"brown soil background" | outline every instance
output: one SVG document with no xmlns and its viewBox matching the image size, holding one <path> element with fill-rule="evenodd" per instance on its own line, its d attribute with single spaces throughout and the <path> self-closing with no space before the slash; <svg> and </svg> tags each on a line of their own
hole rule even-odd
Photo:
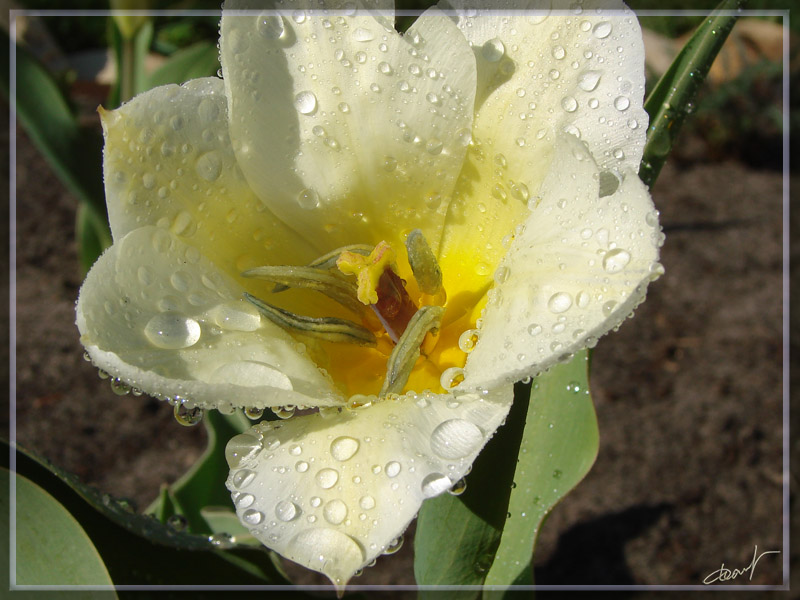
<svg viewBox="0 0 800 600">
<path fill-rule="evenodd" d="M 783 473 L 782 176 L 779 170 L 754 170 L 736 161 L 668 163 L 652 193 L 668 237 L 661 257 L 667 273 L 651 287 L 647 301 L 619 331 L 603 339 L 595 350 L 591 385 L 601 432 L 599 459 L 585 480 L 555 508 L 542 530 L 536 555 L 536 580 L 538 584 L 695 585 L 722 565 L 741 568 L 750 564 L 754 550 L 781 550 L 783 554 L 764 556 L 751 580 L 742 575 L 735 584 L 781 585 L 784 559 L 782 505 Z M 74 237 L 76 200 L 66 191 L 19 127 L 16 142 L 16 259 L 11 300 L 16 311 L 16 389 L 16 435 L 19 442 L 112 495 L 130 497 L 143 509 L 155 496 L 161 484 L 174 481 L 198 457 L 206 442 L 203 427 L 180 428 L 167 405 L 145 397 L 117 397 L 83 358 L 72 311 L 80 284 Z M 354 584 L 413 584 L 411 540 L 397 556 L 382 559 Z M 396 593 L 396 597 L 414 597 L 412 592 Z"/>
</svg>

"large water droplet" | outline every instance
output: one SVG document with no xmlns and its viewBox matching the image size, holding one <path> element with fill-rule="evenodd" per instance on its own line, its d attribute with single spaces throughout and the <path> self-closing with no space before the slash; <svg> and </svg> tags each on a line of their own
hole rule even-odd
<svg viewBox="0 0 800 600">
<path fill-rule="evenodd" d="M 612 30 L 612 24 L 606 21 L 602 21 L 593 26 L 593 33 L 597 38 L 602 39 L 606 38 L 610 34 Z"/>
<path fill-rule="evenodd" d="M 188 427 L 196 425 L 202 421 L 204 414 L 204 410 L 198 407 L 188 408 L 183 404 L 179 403 L 174 406 L 174 416 L 176 420 L 180 425 Z"/>
<path fill-rule="evenodd" d="M 339 531 L 333 529 L 313 528 L 302 531 L 287 544 L 285 555 L 290 556 L 298 556 L 319 557 L 319 565 L 324 567 L 326 573 L 332 574 L 332 577 L 346 576 L 351 573 L 351 569 L 364 563 L 365 556 L 361 546 L 351 537 Z M 342 579 L 337 580 L 344 586 Z"/>
<path fill-rule="evenodd" d="M 431 434 L 430 445 L 434 453 L 445 459 L 457 459 L 465 457 L 479 449 L 484 439 L 483 432 L 474 423 L 461 419 L 451 419 L 438 425 Z"/>
<path fill-rule="evenodd" d="M 159 314 L 151 318 L 144 329 L 145 336 L 155 347 L 166 349 L 180 349 L 192 346 L 201 338 L 201 328 L 198 322 L 181 314 L 172 311 Z"/>
<path fill-rule="evenodd" d="M 257 18 L 257 29 L 260 35 L 266 39 L 271 40 L 279 39 L 285 35 L 285 25 L 283 17 L 269 12 L 263 12 Z"/>
<path fill-rule="evenodd" d="M 260 314 L 256 308 L 252 304 L 240 301 L 233 301 L 221 304 L 211 309 L 209 313 L 210 318 L 221 328 L 226 330 L 250 332 L 259 329 L 261 319 Z"/>
<path fill-rule="evenodd" d="M 277 503 L 275 510 L 276 517 L 280 520 L 285 522 L 289 522 L 297 518 L 302 512 L 299 506 L 297 506 L 294 502 L 288 501 L 282 501 Z"/>
<path fill-rule="evenodd" d="M 557 314 L 567 311 L 572 305 L 572 297 L 567 292 L 557 292 L 548 300 L 548 307 L 550 311 Z"/>
<path fill-rule="evenodd" d="M 399 474 L 401 470 L 401 466 L 398 462 L 394 461 L 389 461 L 385 466 L 384 470 L 387 476 L 391 478 L 395 477 Z"/>
<path fill-rule="evenodd" d="M 370 41 L 374 39 L 374 34 L 370 30 L 360 27 L 353 31 L 353 38 L 357 41 L 362 42 L 366 42 Z"/>
<path fill-rule="evenodd" d="M 481 52 L 484 59 L 489 62 L 497 62 L 502 59 L 505 53 L 505 47 L 502 41 L 498 38 L 494 38 L 483 44 Z"/>
<path fill-rule="evenodd" d="M 602 262 L 605 270 L 610 273 L 616 273 L 622 271 L 630 261 L 631 257 L 630 253 L 622 249 L 617 248 L 609 251 L 605 255 Z"/>
<path fill-rule="evenodd" d="M 360 507 L 364 510 L 370 510 L 374 508 L 376 504 L 375 499 L 371 496 L 367 495 L 362 497 L 359 502 Z"/>
<path fill-rule="evenodd" d="M 255 526 L 261 523 L 263 519 L 264 515 L 257 510 L 253 509 L 247 509 L 242 515 L 242 520 L 247 524 Z"/>
<path fill-rule="evenodd" d="M 241 489 L 247 486 L 252 482 L 255 477 L 256 473 L 254 471 L 247 469 L 242 469 L 233 474 L 233 478 L 232 480 L 233 484 L 237 489 Z"/>
<path fill-rule="evenodd" d="M 331 444 L 330 451 L 333 458 L 341 462 L 347 461 L 355 455 L 359 448 L 359 443 L 356 439 L 345 436 L 335 438 Z"/>
<path fill-rule="evenodd" d="M 578 84 L 581 89 L 585 91 L 590 92 L 596 89 L 599 83 L 602 74 L 598 71 L 590 70 L 582 73 L 578 79 Z"/>
<path fill-rule="evenodd" d="M 237 468 L 243 462 L 252 460 L 260 452 L 262 448 L 260 440 L 254 436 L 248 433 L 242 433 L 231 438 L 228 442 L 225 449 L 225 457 L 228 464 L 231 469 Z"/>
<path fill-rule="evenodd" d="M 630 105 L 630 99 L 624 96 L 618 96 L 614 101 L 614 107 L 620 111 L 624 111 L 628 109 Z"/>
<path fill-rule="evenodd" d="M 289 390 L 293 389 L 291 381 L 285 374 L 269 365 L 260 362 L 241 360 L 220 366 L 208 376 L 208 383 L 225 383 L 247 387 L 267 386 L 279 389 Z"/>
<path fill-rule="evenodd" d="M 219 156 L 215 151 L 211 151 L 204 154 L 199 157 L 195 165 L 196 171 L 199 176 L 208 181 L 214 181 L 220 176 L 222 169 L 222 161 Z"/>
<path fill-rule="evenodd" d="M 328 468 L 324 468 L 317 473 L 315 478 L 318 485 L 324 489 L 329 489 L 335 485 L 339 478 L 339 473 L 334 469 Z"/>
<path fill-rule="evenodd" d="M 448 490 L 454 483 L 446 476 L 439 473 L 431 473 L 424 478 L 421 485 L 421 489 L 424 496 L 427 498 L 438 496 Z"/>
<path fill-rule="evenodd" d="M 317 99 L 313 92 L 309 91 L 302 91 L 295 96 L 295 105 L 297 109 L 301 114 L 308 115 L 314 114 L 317 109 Z"/>
<path fill-rule="evenodd" d="M 235 506 L 239 509 L 244 509 L 250 506 L 254 503 L 255 499 L 254 495 L 245 493 L 236 492 L 235 494 L 239 494 L 234 501 Z"/>
<path fill-rule="evenodd" d="M 327 502 L 323 509 L 323 515 L 326 521 L 334 525 L 338 525 L 344 521 L 347 515 L 348 511 L 346 504 L 342 501 L 338 499 L 335 499 Z"/>
<path fill-rule="evenodd" d="M 316 209 L 319 205 L 319 195 L 312 189 L 306 188 L 299 193 L 297 200 L 300 207 L 309 210 Z"/>
<path fill-rule="evenodd" d="M 567 96 L 562 99 L 561 104 L 562 108 L 567 112 L 573 112 L 578 109 L 578 104 L 575 98 L 571 96 Z"/>
</svg>

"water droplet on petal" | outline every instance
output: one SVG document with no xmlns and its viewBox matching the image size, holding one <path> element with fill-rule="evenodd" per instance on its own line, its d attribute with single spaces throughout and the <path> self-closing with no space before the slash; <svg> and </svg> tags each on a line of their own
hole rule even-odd
<svg viewBox="0 0 800 600">
<path fill-rule="evenodd" d="M 197 160 L 195 167 L 197 174 L 204 179 L 208 181 L 214 181 L 220 176 L 222 169 L 222 162 L 219 156 L 215 151 L 211 151 L 200 156 Z"/>
<path fill-rule="evenodd" d="M 334 525 L 338 525 L 344 521 L 347 515 L 348 511 L 346 504 L 341 500 L 335 499 L 326 503 L 323 509 L 323 515 L 326 521 Z"/>
<path fill-rule="evenodd" d="M 339 473 L 335 469 L 327 468 L 323 468 L 317 473 L 315 478 L 318 485 L 324 489 L 329 489 L 337 483 L 339 478 Z"/>
<path fill-rule="evenodd" d="M 182 404 L 176 404 L 173 412 L 176 421 L 185 427 L 192 427 L 203 420 L 203 409 L 196 406 L 193 408 L 186 408 L 186 405 Z"/>
<path fill-rule="evenodd" d="M 578 79 L 578 84 L 581 89 L 585 91 L 590 92 L 596 89 L 599 83 L 602 74 L 598 71 L 590 70 L 582 73 Z"/>
<path fill-rule="evenodd" d="M 575 98 L 571 96 L 567 96 L 562 99 L 561 104 L 562 108 L 567 112 L 573 112 L 578 109 L 578 104 Z"/>
<path fill-rule="evenodd" d="M 343 436 L 335 439 L 331 444 L 330 451 L 333 458 L 341 462 L 347 461 L 355 455 L 359 448 L 359 443 L 356 439 L 349 437 Z"/>
<path fill-rule="evenodd" d="M 616 273 L 622 271 L 630 261 L 631 257 L 630 253 L 622 249 L 617 248 L 609 251 L 605 255 L 602 262 L 605 270 L 610 273 Z"/>
<path fill-rule="evenodd" d="M 288 501 L 282 501 L 277 503 L 275 510 L 276 517 L 280 520 L 285 522 L 289 522 L 297 518 L 302 512 L 299 506 L 297 506 L 294 502 Z"/>
<path fill-rule="evenodd" d="M 374 508 L 376 504 L 375 499 L 371 496 L 367 495 L 362 497 L 359 502 L 360 507 L 364 510 L 370 510 Z"/>
<path fill-rule="evenodd" d="M 597 38 L 602 39 L 606 38 L 610 34 L 612 30 L 612 24 L 606 21 L 602 21 L 593 26 L 593 33 Z"/>
<path fill-rule="evenodd" d="M 497 62 L 502 59 L 505 53 L 505 47 L 502 41 L 498 38 L 493 38 L 482 45 L 482 55 L 487 62 Z"/>
<path fill-rule="evenodd" d="M 247 469 L 242 469 L 233 474 L 233 478 L 232 480 L 233 484 L 237 489 L 241 489 L 247 486 L 252 482 L 255 477 L 256 473 L 254 471 Z"/>
<path fill-rule="evenodd" d="M 307 188 L 298 193 L 297 201 L 300 207 L 309 210 L 316 209 L 319 205 L 319 196 L 314 190 Z"/>
<path fill-rule="evenodd" d="M 562 313 L 568 310 L 572 305 L 572 297 L 567 292 L 559 292 L 550 297 L 548 304 L 550 311 L 556 314 Z"/>
<path fill-rule="evenodd" d="M 260 35 L 266 39 L 271 40 L 279 39 L 283 37 L 285 33 L 285 26 L 283 17 L 269 12 L 263 12 L 257 18 L 257 29 Z"/>
<path fill-rule="evenodd" d="M 297 109 L 301 114 L 308 115 L 314 114 L 317 109 L 317 99 L 313 92 L 309 91 L 302 91 L 295 96 L 295 105 Z"/>
<path fill-rule="evenodd" d="M 422 494 L 427 498 L 431 498 L 440 495 L 449 489 L 454 483 L 446 476 L 439 473 L 431 473 L 424 478 L 421 485 Z"/>
<path fill-rule="evenodd" d="M 392 478 L 396 477 L 401 471 L 401 465 L 395 461 L 391 461 L 386 464 L 384 469 L 387 477 Z"/>
<path fill-rule="evenodd" d="M 471 422 L 461 419 L 451 419 L 438 425 L 431 434 L 430 445 L 434 453 L 445 459 L 456 459 L 465 457 L 478 450 L 485 439 L 480 428 Z"/>
<path fill-rule="evenodd" d="M 389 544 L 382 554 L 389 555 L 396 553 L 401 549 L 404 542 L 404 538 L 402 535 L 392 540 Z"/>
<path fill-rule="evenodd" d="M 630 105 L 630 99 L 624 96 L 618 96 L 614 101 L 614 107 L 620 111 L 624 111 L 628 109 Z"/>
<path fill-rule="evenodd" d="M 261 441 L 256 437 L 248 433 L 242 433 L 231 438 L 228 442 L 225 448 L 225 457 L 228 464 L 231 469 L 239 467 L 241 463 L 254 459 L 262 449 Z"/>
<path fill-rule="evenodd" d="M 180 349 L 192 346 L 201 338 L 201 328 L 197 321 L 175 312 L 168 311 L 152 317 L 144 329 L 145 336 L 154 346 L 164 349 Z"/>
</svg>

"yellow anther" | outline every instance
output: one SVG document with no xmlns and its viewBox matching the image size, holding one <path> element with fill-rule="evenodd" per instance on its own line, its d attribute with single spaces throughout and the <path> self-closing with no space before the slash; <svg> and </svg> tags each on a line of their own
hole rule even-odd
<svg viewBox="0 0 800 600">
<path fill-rule="evenodd" d="M 353 252 L 342 252 L 336 262 L 337 266 L 342 273 L 355 275 L 357 279 L 357 297 L 360 302 L 366 305 L 376 304 L 378 300 L 377 288 L 380 279 L 386 269 L 394 266 L 396 262 L 396 255 L 387 242 L 381 241 L 367 257 Z"/>
</svg>

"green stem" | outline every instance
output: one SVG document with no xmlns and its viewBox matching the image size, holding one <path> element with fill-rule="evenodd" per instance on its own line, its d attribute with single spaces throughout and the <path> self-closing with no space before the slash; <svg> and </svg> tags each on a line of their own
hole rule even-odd
<svg viewBox="0 0 800 600">
<path fill-rule="evenodd" d="M 135 71 L 134 67 L 135 51 L 134 38 L 127 38 L 123 35 L 121 44 L 122 54 L 120 80 L 120 105 L 133 97 L 134 93 L 134 85 Z"/>
</svg>

